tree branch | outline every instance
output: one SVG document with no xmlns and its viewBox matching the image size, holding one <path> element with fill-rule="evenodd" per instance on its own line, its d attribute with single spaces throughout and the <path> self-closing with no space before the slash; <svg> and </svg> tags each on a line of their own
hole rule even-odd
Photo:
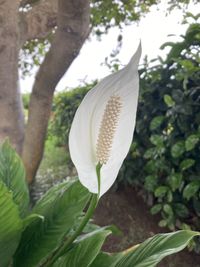
<svg viewBox="0 0 200 267">
<path fill-rule="evenodd" d="M 27 41 L 35 39 L 39 39 L 47 37 L 48 35 L 57 24 L 57 17 L 58 1 L 56 0 L 41 0 L 38 4 L 33 6 L 31 10 L 27 12 L 21 12 L 20 15 L 20 46 L 21 48 L 25 41 Z"/>
<path fill-rule="evenodd" d="M 33 180 L 42 157 L 44 144 L 48 122 L 51 110 L 53 94 L 56 86 L 64 74 L 78 54 L 89 33 L 89 0 L 59 0 L 58 3 L 58 20 L 57 18 L 58 26 L 50 50 L 47 55 L 37 74 L 30 101 L 28 122 L 25 137 L 23 153 L 23 159 L 27 172 L 27 178 L 30 183 Z"/>
</svg>

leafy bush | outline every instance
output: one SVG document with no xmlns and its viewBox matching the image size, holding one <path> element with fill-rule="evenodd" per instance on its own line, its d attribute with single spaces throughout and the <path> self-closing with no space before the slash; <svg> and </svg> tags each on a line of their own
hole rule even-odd
<svg viewBox="0 0 200 267">
<path fill-rule="evenodd" d="M 134 183 L 140 185 L 153 196 L 152 206 L 151 210 L 152 214 L 161 213 L 162 219 L 159 224 L 161 226 L 166 226 L 172 229 L 178 228 L 183 229 L 188 228 L 199 229 L 200 201 L 200 180 L 199 176 L 200 168 L 200 89 L 200 60 L 199 56 L 200 48 L 200 24 L 192 24 L 187 31 L 183 41 L 179 43 L 168 43 L 163 46 L 170 45 L 171 49 L 166 60 L 151 68 L 144 67 L 141 71 L 141 93 L 140 97 L 135 136 L 133 145 L 121 172 L 120 180 L 125 180 L 130 183 Z M 199 245 L 197 245 L 195 250 L 199 251 Z"/>
<path fill-rule="evenodd" d="M 141 87 L 136 129 L 133 143 L 130 151 L 118 177 L 118 181 L 124 183 L 135 184 L 145 189 L 152 196 L 151 210 L 152 214 L 161 213 L 162 219 L 159 224 L 174 229 L 177 227 L 183 229 L 188 228 L 199 229 L 200 201 L 200 180 L 199 176 L 200 170 L 200 69 L 200 24 L 191 24 L 181 42 L 164 44 L 163 48 L 167 46 L 171 46 L 170 51 L 165 61 L 158 59 L 155 66 L 150 68 L 146 62 L 140 71 L 141 77 Z M 72 91 L 59 94 L 54 103 L 54 118 L 51 125 L 51 132 L 59 137 L 59 143 L 63 145 L 67 144 L 69 130 L 73 116 L 78 105 L 83 97 L 90 88 L 89 86 Z"/>
<path fill-rule="evenodd" d="M 71 126 L 72 121 L 75 114 L 76 110 L 80 104 L 81 101 L 85 95 L 96 83 L 95 81 L 94 83 L 86 85 L 83 87 L 77 88 L 72 91 L 65 91 L 57 94 L 54 98 L 53 106 L 52 108 L 52 112 L 53 112 L 51 121 L 49 127 L 49 135 L 52 135 L 56 137 L 57 145 L 68 147 L 68 137 Z"/>
<path fill-rule="evenodd" d="M 172 46 L 171 50 L 165 62 L 150 69 L 145 69 L 141 70 L 142 82 L 142 86 L 135 140 L 135 148 L 132 153 L 132 159 L 136 158 L 144 167 L 141 172 L 137 172 L 136 177 L 142 177 L 145 189 L 154 195 L 154 205 L 151 210 L 153 214 L 160 212 L 163 218 L 159 225 L 163 226 L 167 226 L 172 229 L 176 227 L 182 228 L 186 227 L 185 223 L 199 229 L 198 217 L 200 213 L 200 198 L 199 200 L 200 184 L 199 174 L 200 168 L 200 122 L 200 60 L 199 56 L 200 48 L 200 24 L 194 24 L 189 27 L 182 42 L 173 44 L 165 44 Z"/>
</svg>

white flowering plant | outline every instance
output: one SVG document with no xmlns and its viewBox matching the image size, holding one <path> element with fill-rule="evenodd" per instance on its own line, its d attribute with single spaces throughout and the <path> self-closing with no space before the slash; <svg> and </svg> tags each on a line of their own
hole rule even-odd
<svg viewBox="0 0 200 267">
<path fill-rule="evenodd" d="M 69 179 L 51 188 L 36 204 L 31 210 L 29 206 L 29 194 L 25 179 L 25 172 L 21 160 L 7 140 L 0 146 L 0 267 L 137 267 L 154 267 L 166 256 L 178 252 L 186 247 L 192 238 L 200 235 L 199 232 L 185 230 L 164 234 L 158 234 L 135 246 L 121 252 L 112 254 L 101 250 L 107 236 L 112 233 L 113 228 L 108 226 L 102 227 L 86 227 L 90 221 L 100 198 L 113 184 L 131 144 L 135 124 L 139 87 L 138 67 L 141 51 L 141 45 L 125 68 L 105 78 L 87 94 L 76 112 L 69 136 L 69 145 L 71 157 L 76 167 L 79 177 L 75 179 Z"/>
</svg>

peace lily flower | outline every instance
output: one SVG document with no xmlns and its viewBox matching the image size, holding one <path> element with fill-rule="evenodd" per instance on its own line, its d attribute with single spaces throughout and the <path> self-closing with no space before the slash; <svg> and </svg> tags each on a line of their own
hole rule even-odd
<svg viewBox="0 0 200 267">
<path fill-rule="evenodd" d="M 101 166 L 100 173 L 100 190 L 99 195 L 101 196 L 113 185 L 123 161 L 127 154 L 131 144 L 134 131 L 139 89 L 138 65 L 141 53 L 141 45 L 140 45 L 127 66 L 121 70 L 105 78 L 87 93 L 76 112 L 71 128 L 69 136 L 69 147 L 72 160 L 77 170 L 80 181 L 90 192 L 98 194 L 98 182 L 96 170 L 96 166 Z"/>
</svg>

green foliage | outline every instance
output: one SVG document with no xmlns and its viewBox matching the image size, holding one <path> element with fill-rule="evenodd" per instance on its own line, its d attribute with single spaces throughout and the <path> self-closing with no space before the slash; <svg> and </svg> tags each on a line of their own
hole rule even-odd
<svg viewBox="0 0 200 267">
<path fill-rule="evenodd" d="M 24 214 L 20 214 L 21 206 L 23 199 L 18 197 L 19 192 L 18 183 L 14 183 L 14 186 L 10 186 L 14 176 L 11 170 L 16 171 L 17 181 L 24 181 L 24 172 L 21 172 L 22 166 L 21 161 L 15 152 L 6 141 L 1 147 L 0 167 L 9 171 L 7 172 L 2 172 L 0 178 L 0 265 L 2 267 L 37 267 L 41 266 L 46 267 L 62 267 L 66 266 L 75 267 L 87 267 L 110 266 L 114 267 L 127 266 L 154 266 L 166 256 L 182 250 L 188 243 L 191 238 L 200 234 L 196 232 L 188 231 L 184 231 L 156 236 L 146 241 L 135 249 L 128 250 L 131 252 L 121 252 L 114 255 L 109 255 L 100 250 L 107 236 L 115 231 L 114 227 L 98 227 L 94 230 L 90 229 L 86 234 L 84 228 L 89 221 L 95 209 L 98 202 L 97 195 L 89 193 L 87 189 L 81 185 L 77 179 L 69 179 L 60 184 L 53 187 L 39 200 L 27 216 L 23 218 Z M 90 202 L 85 215 L 83 210 L 86 206 Z M 5 161 L 8 155 L 9 160 Z M 168 210 L 169 206 L 164 208 Z"/>
<path fill-rule="evenodd" d="M 59 144 L 62 145 L 60 142 L 61 137 L 57 138 L 57 137 L 51 134 L 48 137 L 48 138 L 45 143 L 45 153 L 43 159 L 42 164 L 40 167 L 40 172 L 41 172 L 45 175 L 46 170 L 51 169 L 49 168 L 53 169 L 54 174 L 55 173 L 57 172 L 56 169 L 58 169 L 60 167 L 65 167 L 66 170 L 67 168 L 66 162 L 68 161 L 69 157 L 69 156 L 64 148 L 65 147 L 60 147 Z M 55 130 L 59 135 L 59 130 Z"/>
<path fill-rule="evenodd" d="M 52 35 L 51 33 L 46 39 L 37 39 L 31 40 L 25 43 L 20 53 L 19 63 L 18 64 L 21 71 L 21 72 L 22 78 L 31 74 L 34 68 L 40 66 L 43 59 L 49 49 L 50 45 L 50 42 Z"/>
<path fill-rule="evenodd" d="M 179 232 L 167 234 L 159 234 L 149 239 L 148 239 L 134 250 L 130 252 L 119 260 L 115 266 L 116 267 L 153 267 L 157 265 L 165 256 L 175 253 L 183 249 L 195 235 L 199 234 L 191 231 L 184 232 L 186 231 L 179 231 Z"/>
<path fill-rule="evenodd" d="M 182 42 L 166 44 L 171 46 L 171 49 L 164 64 L 159 64 L 151 68 L 141 70 L 141 91 L 135 137 L 135 146 L 128 156 L 128 161 L 122 169 L 122 176 L 126 181 L 142 185 L 144 183 L 145 189 L 154 195 L 154 205 L 151 210 L 153 214 L 160 213 L 162 217 L 159 226 L 167 226 L 172 229 L 185 227 L 186 224 L 190 224 L 190 227 L 198 229 L 197 219 L 199 215 L 195 206 L 199 206 L 200 201 L 199 196 L 200 182 L 199 178 L 200 162 L 200 148 L 199 144 L 200 132 L 199 124 L 200 112 L 199 100 L 200 96 L 199 92 L 200 74 L 200 60 L 199 56 L 200 48 L 200 25 L 196 23 L 190 25 L 185 35 Z M 123 172 L 127 173 L 128 167 L 130 175 L 134 178 L 128 179 Z M 142 171 L 141 166 L 145 166 Z M 139 182 L 136 177 L 140 178 Z"/>
<path fill-rule="evenodd" d="M 108 254 L 106 253 L 100 253 L 95 260 L 91 267 L 122 267 L 154 267 L 166 256 L 177 252 L 183 249 L 190 241 L 194 236 L 199 234 L 197 232 L 187 231 L 178 231 L 178 232 L 167 234 L 158 234 L 153 237 L 148 239 L 140 245 L 129 249 L 123 253 Z"/>
<path fill-rule="evenodd" d="M 0 150 L 0 181 L 1 181 L 6 185 L 9 190 L 13 192 L 13 198 L 14 202 L 18 205 L 20 214 L 23 217 L 27 212 L 28 207 L 29 203 L 29 194 L 25 178 L 25 172 L 24 167 L 21 161 L 21 160 L 15 151 L 10 145 L 8 141 L 6 141 L 1 145 Z"/>
<path fill-rule="evenodd" d="M 97 83 L 95 82 L 93 83 L 76 89 L 72 91 L 67 91 L 59 93 L 55 96 L 53 104 L 52 112 L 53 112 L 51 121 L 50 122 L 49 131 L 49 135 L 52 136 L 56 137 L 57 146 L 58 145 L 68 147 L 68 138 L 71 125 L 73 118 L 78 107 L 85 94 Z"/>
<path fill-rule="evenodd" d="M 183 197 L 187 199 L 188 200 L 189 200 L 196 195 L 197 191 L 198 192 L 200 188 L 200 181 L 193 181 L 188 184 L 187 185 L 184 189 L 183 192 Z"/>
<path fill-rule="evenodd" d="M 135 1 L 131 0 L 125 1 L 119 0 L 121 1 L 106 0 L 108 1 L 98 0 L 92 0 L 91 9 L 91 22 L 96 34 L 100 35 L 105 32 L 109 29 L 114 26 L 117 26 L 121 28 L 123 24 L 127 25 L 134 21 L 138 21 L 141 16 L 148 12 L 150 7 L 156 4 L 160 1 L 155 0 L 141 1 Z"/>
<path fill-rule="evenodd" d="M 122 257 L 123 253 L 119 253 L 111 254 L 103 252 L 102 252 L 100 253 L 99 253 L 93 262 L 90 267 L 115 267 L 117 262 L 118 262 L 121 257 Z"/>
<path fill-rule="evenodd" d="M 107 230 L 103 228 L 96 230 L 85 235 L 74 242 L 74 245 L 70 251 L 64 256 L 59 259 L 53 267 L 63 267 L 67 266 L 74 267 L 80 266 L 82 267 L 86 267 L 90 266 L 99 253 L 102 246 L 106 238 L 112 232 L 109 230 Z"/>
<path fill-rule="evenodd" d="M 45 259 L 53 249 L 57 247 L 61 241 L 63 236 L 68 234 L 75 223 L 78 217 L 81 215 L 82 211 L 89 199 L 90 193 L 77 181 L 70 181 L 64 182 L 56 186 L 49 190 L 35 206 L 31 212 L 42 215 L 45 219 L 44 220 L 36 220 L 28 226 L 24 232 L 23 232 L 21 245 L 19 247 L 16 254 L 14 266 L 30 266 L 36 266 L 40 261 Z M 23 262 L 20 261 L 23 257 Z"/>
<path fill-rule="evenodd" d="M 194 149 L 196 145 L 199 141 L 199 136 L 195 134 L 191 134 L 193 135 L 188 136 L 185 142 L 185 145 L 186 151 L 189 151 Z"/>
<path fill-rule="evenodd" d="M 23 228 L 23 224 L 19 214 L 18 206 L 14 203 L 12 194 L 3 182 L 0 179 L 0 235 L 0 266 L 3 267 L 7 267 L 18 245 L 21 235 Z"/>
</svg>

